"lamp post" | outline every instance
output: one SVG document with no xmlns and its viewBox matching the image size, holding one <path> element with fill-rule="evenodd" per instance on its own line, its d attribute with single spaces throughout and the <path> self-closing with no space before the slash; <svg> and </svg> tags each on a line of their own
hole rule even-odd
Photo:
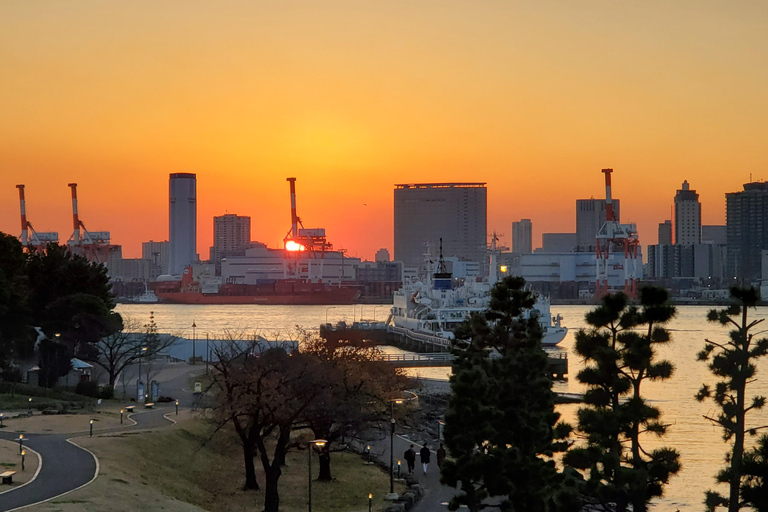
<svg viewBox="0 0 768 512">
<path fill-rule="evenodd" d="M 193 331 L 193 342 L 192 349 L 193 347 L 192 361 L 193 366 L 196 362 L 195 342 L 196 340 L 196 325 L 194 319 L 193 321 L 192 327 Z"/>
<path fill-rule="evenodd" d="M 23 472 L 25 469 L 25 459 L 26 451 L 24 450 L 22 450 L 21 455 L 21 468 Z"/>
<path fill-rule="evenodd" d="M 175 413 L 178 417 L 178 410 L 179 402 L 177 399 L 175 402 Z"/>
<path fill-rule="evenodd" d="M 206 374 L 208 374 L 209 370 L 210 351 L 209 346 L 209 335 L 210 334 L 206 333 Z"/>
<path fill-rule="evenodd" d="M 0 428 L 4 428 L 3 421 L 4 417 L 4 413 L 0 413 Z"/>
<path fill-rule="evenodd" d="M 390 440 L 390 466 L 389 471 L 390 475 L 390 495 L 394 494 L 394 438 L 395 428 L 394 409 L 394 405 L 403 403 L 403 399 L 394 399 L 390 400 L 391 410 L 391 417 L 390 421 L 391 425 Z"/>
<path fill-rule="evenodd" d="M 368 506 L 369 504 L 368 511 L 371 512 L 372 512 L 372 497 L 373 497 L 372 493 L 369 493 L 368 498 Z"/>
<path fill-rule="evenodd" d="M 139 387 L 141 384 L 142 372 L 141 368 L 143 355 L 144 353 L 147 349 L 147 347 L 141 347 L 140 353 L 139 356 L 139 371 L 137 381 L 137 395 L 139 391 Z M 143 398 L 144 392 L 142 388 L 141 396 L 137 398 L 143 402 Z"/>
<path fill-rule="evenodd" d="M 326 314 L 325 323 L 328 324 L 328 311 L 331 309 L 335 309 L 338 307 L 336 306 L 330 306 L 326 308 Z"/>
<path fill-rule="evenodd" d="M 120 412 L 120 423 L 122 426 L 123 422 L 123 419 L 124 409 L 121 409 Z"/>
<path fill-rule="evenodd" d="M 437 437 L 438 439 L 438 443 L 441 439 L 441 427 L 442 427 L 446 424 L 441 420 L 439 420 L 438 423 L 438 433 Z"/>
<path fill-rule="evenodd" d="M 19 443 L 19 450 L 20 454 L 22 453 L 23 449 L 23 434 L 20 434 L 18 439 Z"/>
<path fill-rule="evenodd" d="M 93 425 L 94 421 L 92 418 L 89 423 L 90 425 L 89 433 L 89 437 L 92 437 L 93 433 Z"/>
<path fill-rule="evenodd" d="M 312 447 L 313 445 L 317 446 L 321 448 L 328 442 L 322 439 L 316 439 L 308 442 L 308 512 L 312 512 L 312 478 L 311 461 Z"/>
<path fill-rule="evenodd" d="M 31 415 L 31 409 L 32 397 L 29 397 L 28 400 L 28 410 Z"/>
</svg>

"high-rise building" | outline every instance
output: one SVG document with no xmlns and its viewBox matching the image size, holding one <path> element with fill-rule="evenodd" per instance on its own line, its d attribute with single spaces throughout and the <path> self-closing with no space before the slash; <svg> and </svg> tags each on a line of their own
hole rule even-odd
<svg viewBox="0 0 768 512">
<path fill-rule="evenodd" d="M 512 252 L 520 254 L 532 254 L 532 224 L 531 219 L 521 219 L 520 221 L 512 223 Z"/>
<path fill-rule="evenodd" d="M 696 245 L 701 243 L 701 204 L 699 201 L 699 196 L 694 190 L 690 190 L 687 180 L 683 182 L 681 189 L 677 190 L 674 200 L 674 212 L 673 219 L 674 223 L 673 236 L 675 245 Z"/>
<path fill-rule="evenodd" d="M 672 245 L 672 224 L 671 220 L 666 220 L 662 223 L 659 223 L 658 228 L 658 245 Z"/>
<path fill-rule="evenodd" d="M 762 273 L 761 262 L 761 251 L 768 248 L 768 224 L 765 220 L 768 216 L 768 183 L 762 182 L 744 183 L 744 191 L 726 194 L 727 266 L 729 276 L 743 280 L 744 284 L 748 284 L 760 279 Z"/>
<path fill-rule="evenodd" d="M 152 265 L 159 269 L 160 274 L 169 274 L 170 250 L 170 243 L 167 241 L 156 242 L 151 240 L 150 241 L 142 243 L 142 259 L 150 261 Z"/>
<path fill-rule="evenodd" d="M 487 191 L 485 183 L 426 183 L 424 184 L 396 184 L 394 192 L 394 252 L 395 260 L 403 262 L 406 267 L 421 267 L 423 260 L 423 255 L 428 243 L 432 256 L 437 257 L 439 239 L 442 239 L 444 256 L 455 256 L 465 260 L 480 262 L 485 262 L 487 238 Z"/>
<path fill-rule="evenodd" d="M 196 175 L 191 173 L 176 173 L 170 174 L 169 187 L 169 240 L 170 246 L 169 273 L 176 275 L 181 274 L 185 266 L 198 260 L 196 250 Z"/>
<path fill-rule="evenodd" d="M 606 221 L 606 210 L 605 199 L 576 199 L 576 250 L 580 252 L 594 252 L 595 248 L 597 234 Z M 617 221 L 620 221 L 620 201 L 614 198 L 612 201 L 614 213 Z"/>
<path fill-rule="evenodd" d="M 251 218 L 247 216 L 239 216 L 235 214 L 224 214 L 226 215 L 213 217 L 213 230 L 214 244 L 210 249 L 210 258 L 213 263 L 219 263 L 221 259 L 230 256 L 240 256 L 244 255 L 244 251 L 249 247 L 251 240 Z"/>
</svg>

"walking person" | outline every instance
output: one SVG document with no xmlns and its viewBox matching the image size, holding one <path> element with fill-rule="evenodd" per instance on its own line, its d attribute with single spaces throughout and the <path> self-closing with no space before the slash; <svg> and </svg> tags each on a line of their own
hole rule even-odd
<svg viewBox="0 0 768 512">
<path fill-rule="evenodd" d="M 409 473 L 412 474 L 414 470 L 415 464 L 416 455 L 413 444 L 411 444 L 408 450 L 404 453 L 404 458 L 407 463 Z"/>
<path fill-rule="evenodd" d="M 436 453 L 436 458 L 438 467 L 440 468 L 442 467 L 442 463 L 444 460 L 446 456 L 446 451 L 443 445 L 443 443 L 440 443 L 439 447 Z"/>
<path fill-rule="evenodd" d="M 427 474 L 428 466 L 430 462 L 431 453 L 427 445 L 424 445 L 420 451 L 420 458 L 423 468 L 423 472 L 425 475 Z"/>
</svg>

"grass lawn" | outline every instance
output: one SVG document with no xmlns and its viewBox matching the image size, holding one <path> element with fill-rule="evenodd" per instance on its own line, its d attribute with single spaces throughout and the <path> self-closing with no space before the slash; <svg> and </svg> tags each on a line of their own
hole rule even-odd
<svg viewBox="0 0 768 512">
<path fill-rule="evenodd" d="M 76 443 L 94 452 L 99 459 L 101 467 L 99 478 L 92 484 L 59 499 L 28 509 L 63 512 L 108 510 L 112 512 L 139 510 L 164 510 L 172 512 L 207 510 L 214 511 L 258 511 L 263 509 L 264 491 L 242 491 L 244 481 L 242 453 L 236 438 L 230 431 L 221 432 L 203 446 L 210 428 L 200 420 L 192 419 L 167 428 L 151 432 L 118 434 L 76 439 Z M 374 493 L 374 510 L 381 510 L 385 504 L 383 498 L 389 487 L 388 475 L 376 467 L 365 465 L 361 456 L 345 453 L 334 453 L 332 461 L 333 482 L 313 482 L 313 508 L 319 511 L 360 512 L 367 510 L 369 492 Z M 286 512 L 307 510 L 307 451 L 303 450 L 289 453 L 280 483 L 281 510 Z M 317 455 L 313 453 L 313 472 L 316 479 L 318 468 Z M 257 459 L 256 465 L 261 485 L 263 480 Z M 395 491 L 402 492 L 402 486 Z"/>
</svg>

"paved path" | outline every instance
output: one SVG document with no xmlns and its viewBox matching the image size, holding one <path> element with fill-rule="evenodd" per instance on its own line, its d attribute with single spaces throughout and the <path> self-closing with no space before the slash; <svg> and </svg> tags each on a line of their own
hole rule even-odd
<svg viewBox="0 0 768 512">
<path fill-rule="evenodd" d="M 78 433 L 60 434 L 24 434 L 23 444 L 40 454 L 42 462 L 37 478 L 27 484 L 6 492 L 0 487 L 0 512 L 7 512 L 52 499 L 74 490 L 90 483 L 98 475 L 98 461 L 93 454 L 69 441 L 70 438 L 83 437 L 88 431 Z M 163 415 L 175 412 L 175 405 L 171 403 L 163 405 L 158 404 L 156 409 L 149 410 L 137 408 L 137 412 L 129 416 L 137 424 L 95 431 L 97 435 L 103 433 L 163 427 L 171 424 Z M 193 394 L 184 390 L 191 373 L 178 366 L 167 374 L 168 381 L 163 383 L 164 393 L 179 397 L 180 407 L 191 407 L 193 403 Z M 0 432 L 0 439 L 17 440 L 20 434 L 9 432 Z"/>
<path fill-rule="evenodd" d="M 402 456 L 410 445 L 414 443 L 414 449 L 417 454 L 414 474 L 425 493 L 425 495 L 413 510 L 413 512 L 447 512 L 447 506 L 443 504 L 449 501 L 458 490 L 441 484 L 439 470 L 436 461 L 436 452 L 437 444 L 430 444 L 429 447 L 432 452 L 431 459 L 426 476 L 423 472 L 419 454 L 422 445 L 396 434 L 394 441 L 394 454 L 395 474 L 397 470 L 397 461 L 401 459 L 401 473 L 404 474 L 407 470 L 407 464 Z M 388 466 L 390 461 L 389 455 L 390 441 L 388 437 L 373 444 L 374 450 L 380 460 Z"/>
</svg>

